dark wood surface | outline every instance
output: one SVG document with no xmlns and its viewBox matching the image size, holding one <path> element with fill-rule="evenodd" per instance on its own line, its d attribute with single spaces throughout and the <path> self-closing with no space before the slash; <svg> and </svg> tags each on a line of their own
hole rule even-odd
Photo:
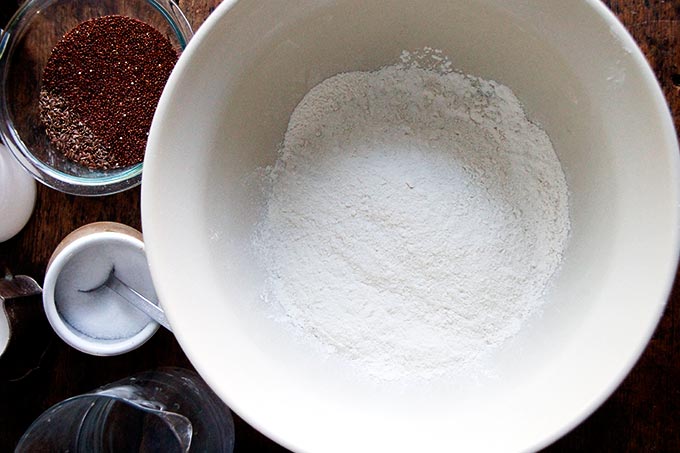
<svg viewBox="0 0 680 453">
<path fill-rule="evenodd" d="M 581 425 L 546 450 L 550 452 L 575 451 L 680 451 L 680 284 L 677 279 L 665 315 L 644 355 L 621 386 L 608 401 Z M 0 452 L 10 451 L 33 419 L 56 402 L 139 371 L 167 365 L 192 367 L 172 336 L 162 329 L 146 344 L 135 351 L 118 357 L 102 358 L 82 354 L 67 346 L 53 335 L 47 325 L 36 321 L 33 327 L 35 336 L 26 347 L 31 353 L 21 369 L 0 371 Z M 141 229 L 139 188 L 116 195 L 100 198 L 74 197 L 40 186 L 34 215 L 22 232 L 14 238 L 0 245 L 0 262 L 5 262 L 17 274 L 29 274 L 41 282 L 51 253 L 62 238 L 74 229 L 90 222 L 106 220 L 120 222 Z M 674 116 L 676 127 L 680 127 L 680 0 L 607 0 L 606 4 L 617 14 L 645 52 L 662 85 Z M 266 452 L 285 451 L 236 417 L 236 452 Z M 196 30 L 220 0 L 179 0 L 180 5 Z M 3 0 L 0 4 L 0 23 L 6 23 L 19 4 L 18 0 Z M 40 299 L 26 302 L 39 307 Z"/>
</svg>

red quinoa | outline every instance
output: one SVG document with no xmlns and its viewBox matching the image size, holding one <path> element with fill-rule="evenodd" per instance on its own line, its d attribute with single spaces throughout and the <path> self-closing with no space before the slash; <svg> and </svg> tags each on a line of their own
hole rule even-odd
<svg viewBox="0 0 680 453">
<path fill-rule="evenodd" d="M 48 136 L 56 148 L 71 160 L 91 168 L 106 169 L 131 166 L 143 160 L 147 138 L 153 115 L 164 86 L 178 57 L 169 40 L 151 26 L 138 20 L 123 16 L 105 16 L 83 22 L 67 33 L 55 46 L 44 70 L 40 95 L 40 115 Z"/>
</svg>

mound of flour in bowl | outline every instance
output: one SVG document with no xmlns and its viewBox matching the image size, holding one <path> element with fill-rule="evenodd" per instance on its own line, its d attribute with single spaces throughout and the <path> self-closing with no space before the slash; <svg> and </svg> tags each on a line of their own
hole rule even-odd
<svg viewBox="0 0 680 453">
<path fill-rule="evenodd" d="M 546 288 L 559 266 L 569 231 L 568 193 L 564 174 L 547 134 L 527 118 L 517 98 L 505 85 L 471 76 L 399 63 L 373 72 L 346 72 L 323 81 L 306 95 L 292 114 L 277 162 L 263 171 L 269 183 L 268 200 L 253 240 L 254 249 L 268 276 L 263 297 L 281 311 L 286 322 L 304 339 L 345 360 L 377 379 L 428 378 L 465 369 L 517 333 L 525 320 L 540 308 Z"/>
</svg>

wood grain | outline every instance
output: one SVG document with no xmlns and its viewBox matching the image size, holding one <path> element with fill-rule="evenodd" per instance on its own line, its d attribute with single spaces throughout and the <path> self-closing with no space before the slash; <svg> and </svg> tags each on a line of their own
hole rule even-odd
<svg viewBox="0 0 680 453">
<path fill-rule="evenodd" d="M 606 403 L 582 424 L 547 449 L 548 452 L 578 451 L 680 451 L 680 290 L 677 279 L 665 315 L 644 355 L 621 386 Z M 66 398 L 139 371 L 165 365 L 191 366 L 171 334 L 159 331 L 144 347 L 126 355 L 110 358 L 93 357 L 77 352 L 60 341 L 43 324 L 36 333 L 46 344 L 27 373 L 3 379 L 0 383 L 0 451 L 10 451 L 30 422 L 51 405 Z M 29 274 L 41 282 L 48 259 L 60 240 L 74 229 L 94 221 L 116 221 L 141 229 L 139 188 L 117 195 L 100 198 L 74 197 L 40 186 L 34 215 L 23 231 L 16 237 L 0 245 L 0 262 L 6 262 L 15 273 Z M 616 13 L 640 45 L 659 79 L 674 116 L 676 127 L 680 127 L 680 0 L 607 0 L 606 4 Z M 266 438 L 237 417 L 236 452 L 272 452 L 285 450 Z M 196 30 L 220 0 L 178 0 L 180 6 Z M 5 0 L 0 5 L 0 19 L 4 24 L 18 7 L 18 0 Z M 27 301 L 39 308 L 40 300 Z"/>
</svg>

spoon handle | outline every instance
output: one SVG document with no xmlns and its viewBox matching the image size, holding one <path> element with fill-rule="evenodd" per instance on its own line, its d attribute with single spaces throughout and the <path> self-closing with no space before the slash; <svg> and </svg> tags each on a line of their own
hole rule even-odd
<svg viewBox="0 0 680 453">
<path fill-rule="evenodd" d="M 119 280 L 112 271 L 109 277 L 103 285 L 107 287 L 125 299 L 135 307 L 170 331 L 172 330 L 162 309 L 151 301 L 146 298 L 138 292 L 120 280 Z"/>
</svg>

